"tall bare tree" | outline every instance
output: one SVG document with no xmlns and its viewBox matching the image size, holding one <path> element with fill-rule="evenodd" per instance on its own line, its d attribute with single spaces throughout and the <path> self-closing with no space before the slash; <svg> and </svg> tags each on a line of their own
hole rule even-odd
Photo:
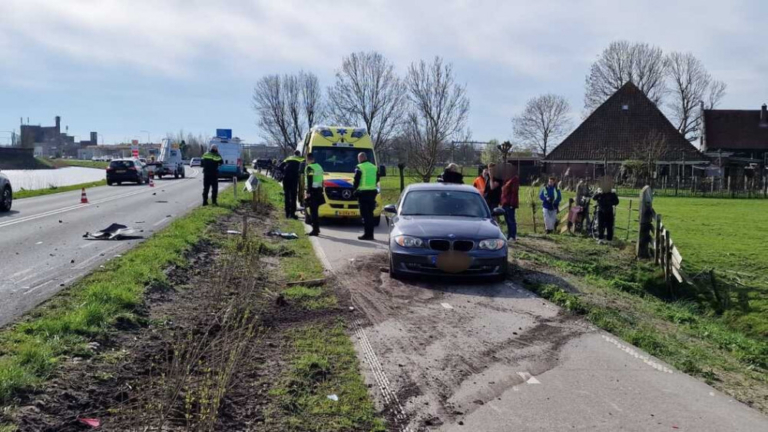
<svg viewBox="0 0 768 432">
<path fill-rule="evenodd" d="M 714 81 L 700 60 L 691 53 L 685 53 L 673 52 L 668 55 L 668 72 L 671 85 L 671 92 L 673 96 L 668 104 L 669 111 L 671 119 L 681 134 L 691 141 L 698 139 L 700 132 L 702 113 L 702 102 L 705 109 L 712 109 L 721 101 L 725 94 L 725 83 L 718 81 Z"/>
<path fill-rule="evenodd" d="M 639 88 L 655 103 L 659 105 L 665 93 L 666 59 L 661 49 L 644 43 L 631 43 L 627 41 L 614 41 L 602 53 L 596 62 L 592 64 L 589 74 L 586 79 L 585 109 L 591 112 L 628 81 L 632 81 Z"/>
<path fill-rule="evenodd" d="M 260 79 L 255 86 L 253 96 L 253 107 L 257 116 L 257 124 L 261 130 L 263 137 L 269 142 L 279 145 L 285 155 L 294 150 L 304 134 L 315 122 L 322 104 L 320 87 L 316 75 L 302 71 L 296 75 L 268 75 Z"/>
<path fill-rule="evenodd" d="M 546 94 L 530 99 L 527 103 L 523 112 L 518 116 L 512 119 L 514 135 L 528 147 L 544 155 L 548 153 L 550 143 L 561 138 L 570 131 L 570 105 L 564 97 L 552 94 Z"/>
<path fill-rule="evenodd" d="M 336 83 L 328 89 L 328 110 L 331 117 L 336 123 L 355 126 L 364 125 L 371 136 L 375 149 L 382 152 L 401 123 L 404 113 L 405 85 L 395 73 L 393 64 L 380 53 L 373 51 L 353 53 L 343 59 L 341 69 L 336 72 Z"/>
<path fill-rule="evenodd" d="M 466 92 L 466 87 L 456 83 L 452 65 L 444 63 L 443 58 L 435 57 L 433 61 L 428 63 L 423 60 L 411 64 L 405 82 L 408 92 L 407 97 L 409 105 L 404 124 L 403 131 L 408 144 L 408 164 L 424 181 L 429 181 L 437 166 L 441 150 L 449 139 L 462 133 L 466 124 L 470 104 Z"/>
</svg>

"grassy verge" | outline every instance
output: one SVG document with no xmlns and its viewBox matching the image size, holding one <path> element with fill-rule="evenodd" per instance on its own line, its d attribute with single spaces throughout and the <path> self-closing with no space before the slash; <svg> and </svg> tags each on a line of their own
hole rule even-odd
<svg viewBox="0 0 768 432">
<path fill-rule="evenodd" d="M 579 237 L 557 236 L 549 239 L 526 237 L 521 239 L 512 250 L 512 255 L 523 270 L 523 282 L 529 288 L 571 312 L 583 315 L 593 323 L 674 366 L 684 372 L 701 378 L 715 387 L 763 411 L 768 412 L 768 342 L 764 338 L 752 337 L 731 327 L 724 319 L 703 308 L 695 302 L 675 300 L 667 296 L 667 291 L 651 263 L 637 262 L 631 249 L 622 245 L 602 246 Z M 681 293 L 690 297 L 695 293 Z M 546 274 L 539 273 L 546 268 Z"/>
<path fill-rule="evenodd" d="M 273 422 L 275 429 L 302 431 L 332 431 L 385 430 L 382 420 L 378 418 L 364 382 L 359 372 L 359 366 L 353 344 L 346 333 L 347 325 L 337 306 L 337 298 L 328 286 L 310 287 L 298 285 L 283 290 L 282 294 L 289 301 L 304 309 L 322 313 L 325 318 L 295 328 L 287 333 L 292 351 L 289 356 L 289 366 L 280 377 L 270 394 L 276 397 Z M 279 219 L 275 227 L 284 231 L 298 233 L 299 240 L 278 240 L 281 252 L 279 271 L 281 280 L 298 281 L 322 278 L 324 274 L 322 265 L 314 253 L 302 221 Z M 268 200 L 277 208 L 282 208 L 283 199 L 281 186 L 273 180 L 261 177 L 263 188 Z M 338 401 L 331 400 L 327 396 L 336 394 Z"/>
<path fill-rule="evenodd" d="M 66 159 L 55 159 L 37 158 L 42 162 L 47 165 L 57 168 L 68 167 L 80 167 L 100 169 L 105 169 L 109 164 L 109 162 L 99 161 L 84 160 Z"/>
<path fill-rule="evenodd" d="M 164 271 L 169 265 L 186 266 L 182 255 L 203 236 L 207 225 L 233 209 L 237 204 L 230 188 L 219 196 L 220 207 L 199 208 L 173 222 L 166 228 L 121 257 L 106 264 L 104 268 L 88 276 L 44 305 L 36 309 L 20 322 L 0 331 L 0 404 L 8 404 L 17 392 L 42 384 L 50 376 L 63 357 L 75 355 L 86 357 L 91 353 L 86 347 L 89 341 L 105 336 L 117 324 L 129 325 L 138 319 L 134 312 L 143 300 L 144 290 L 147 285 L 168 283 Z"/>
<path fill-rule="evenodd" d="M 92 188 L 106 185 L 106 180 L 101 180 L 99 181 L 58 187 L 56 186 L 51 186 L 44 189 L 28 190 L 22 189 L 18 191 L 14 192 L 14 199 L 20 199 L 41 196 L 77 190 L 84 188 Z"/>
</svg>

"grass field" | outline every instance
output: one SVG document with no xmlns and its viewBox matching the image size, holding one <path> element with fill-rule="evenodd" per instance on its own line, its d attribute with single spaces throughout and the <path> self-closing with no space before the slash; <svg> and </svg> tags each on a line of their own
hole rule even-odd
<svg viewBox="0 0 768 432">
<path fill-rule="evenodd" d="M 83 188 L 89 188 L 102 186 L 106 185 L 106 180 L 100 180 L 100 181 L 85 183 L 59 187 L 53 186 L 44 189 L 26 190 L 23 189 L 19 191 L 14 192 L 14 199 L 20 199 L 40 196 L 47 195 L 75 190 L 79 190 Z"/>
<path fill-rule="evenodd" d="M 45 164 L 56 168 L 67 167 L 80 167 L 100 169 L 105 169 L 109 164 L 109 162 L 99 161 L 84 160 L 68 159 L 58 159 L 36 158 Z"/>
</svg>

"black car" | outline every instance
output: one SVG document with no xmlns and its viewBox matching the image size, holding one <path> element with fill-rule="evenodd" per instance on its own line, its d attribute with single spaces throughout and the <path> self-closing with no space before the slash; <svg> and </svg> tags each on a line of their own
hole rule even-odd
<svg viewBox="0 0 768 432">
<path fill-rule="evenodd" d="M 11 184 L 9 178 L 0 172 L 0 211 L 6 212 L 11 210 L 13 197 L 13 193 Z"/>
<path fill-rule="evenodd" d="M 383 210 L 389 214 L 390 239 L 389 243 L 390 257 L 390 275 L 395 278 L 410 275 L 448 275 L 482 277 L 502 280 L 506 277 L 508 265 L 507 240 L 494 217 L 502 215 L 503 210 L 497 209 L 492 212 L 479 192 L 473 186 L 441 183 L 422 183 L 408 186 L 403 193 L 397 206 L 388 204 Z"/>
<path fill-rule="evenodd" d="M 119 185 L 124 182 L 134 182 L 138 184 L 142 184 L 148 181 L 148 171 L 145 165 L 141 163 L 138 159 L 115 159 L 117 160 L 112 160 L 106 170 L 106 177 L 108 185 L 118 184 Z"/>
</svg>

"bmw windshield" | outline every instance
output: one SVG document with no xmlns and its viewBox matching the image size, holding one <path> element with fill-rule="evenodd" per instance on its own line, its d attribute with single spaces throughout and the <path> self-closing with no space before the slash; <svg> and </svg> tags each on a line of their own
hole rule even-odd
<svg viewBox="0 0 768 432">
<path fill-rule="evenodd" d="M 452 191 L 428 190 L 416 190 L 408 193 L 405 197 L 401 209 L 400 216 L 447 216 L 481 218 L 490 218 L 489 209 L 480 195 L 474 192 Z"/>
<path fill-rule="evenodd" d="M 312 153 L 316 162 L 320 164 L 325 172 L 340 173 L 353 173 L 358 164 L 357 155 L 362 152 L 366 154 L 368 161 L 375 164 L 373 150 L 369 149 L 363 149 L 347 147 L 312 147 Z"/>
</svg>

